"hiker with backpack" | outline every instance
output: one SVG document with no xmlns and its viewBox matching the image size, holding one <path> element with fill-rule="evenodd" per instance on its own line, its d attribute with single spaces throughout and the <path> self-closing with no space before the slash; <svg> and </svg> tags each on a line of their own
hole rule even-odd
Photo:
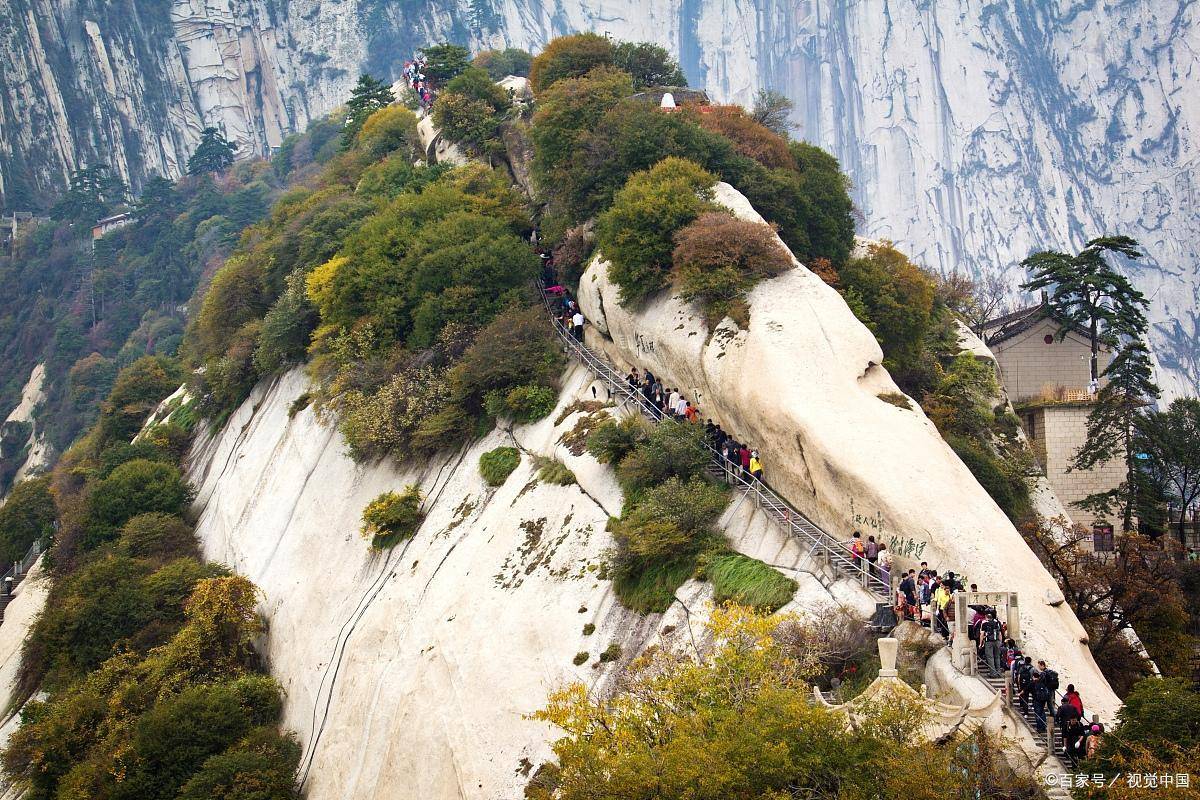
<svg viewBox="0 0 1200 800">
<path fill-rule="evenodd" d="M 1026 655 L 1017 665 L 1015 673 L 1016 678 L 1014 685 L 1022 711 L 1027 711 L 1032 697 L 1033 665 L 1031 656 Z"/>
<path fill-rule="evenodd" d="M 1038 660 L 1038 669 L 1041 675 L 1041 681 L 1048 690 L 1047 696 L 1045 702 L 1045 709 L 1050 716 L 1054 716 L 1056 710 L 1055 705 L 1055 700 L 1059 685 L 1059 678 L 1057 672 L 1048 668 L 1045 660 Z"/>
<path fill-rule="evenodd" d="M 865 551 L 860 531 L 853 531 L 852 538 L 850 545 L 850 551 L 852 555 L 852 561 L 855 568 L 860 568 Z"/>
<path fill-rule="evenodd" d="M 1064 700 L 1054 716 L 1058 727 L 1062 731 L 1064 750 L 1064 754 L 1070 758 L 1073 754 L 1076 743 L 1083 733 L 1081 705 L 1078 707 L 1069 700 L 1075 688 L 1069 684 Z M 1073 695 L 1078 701 L 1078 694 Z"/>
<path fill-rule="evenodd" d="M 1044 674 L 1041 670 L 1034 669 L 1031 674 L 1028 694 L 1033 702 L 1033 711 L 1036 731 L 1043 734 L 1047 729 L 1046 714 L 1047 707 L 1053 695 L 1047 684 Z M 1039 662 L 1039 665 L 1044 665 L 1044 662 Z"/>
<path fill-rule="evenodd" d="M 992 677 L 999 677 L 1003 671 L 1003 626 L 996 618 L 995 610 L 989 610 L 984 621 L 979 626 L 978 635 L 983 647 L 984 661 Z"/>
</svg>

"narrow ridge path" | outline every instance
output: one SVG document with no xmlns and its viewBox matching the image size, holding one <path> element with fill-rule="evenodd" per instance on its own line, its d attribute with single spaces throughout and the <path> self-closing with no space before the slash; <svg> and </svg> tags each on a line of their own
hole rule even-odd
<svg viewBox="0 0 1200 800">
<path fill-rule="evenodd" d="M 737 469 L 729 469 L 726 460 L 708 444 L 711 460 L 708 471 L 712 477 L 725 482 L 753 500 L 779 528 L 808 547 L 814 558 L 823 557 L 838 576 L 858 583 L 880 604 L 891 605 L 891 586 L 867 568 L 865 559 L 856 560 L 847 544 L 823 530 L 760 480 Z M 569 355 L 584 364 L 607 386 L 611 397 L 617 398 L 622 406 L 629 405 L 655 424 L 667 416 L 661 410 L 649 403 L 639 390 L 630 386 L 609 361 L 574 338 L 555 315 L 548 295 L 542 290 L 543 302 L 554 330 Z"/>
</svg>

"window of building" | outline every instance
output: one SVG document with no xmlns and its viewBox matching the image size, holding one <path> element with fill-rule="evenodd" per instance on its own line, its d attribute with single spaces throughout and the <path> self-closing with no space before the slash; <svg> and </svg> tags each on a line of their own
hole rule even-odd
<svg viewBox="0 0 1200 800">
<path fill-rule="evenodd" d="M 1114 527 L 1110 524 L 1093 525 L 1093 549 L 1097 552 L 1110 552 L 1114 550 Z"/>
</svg>

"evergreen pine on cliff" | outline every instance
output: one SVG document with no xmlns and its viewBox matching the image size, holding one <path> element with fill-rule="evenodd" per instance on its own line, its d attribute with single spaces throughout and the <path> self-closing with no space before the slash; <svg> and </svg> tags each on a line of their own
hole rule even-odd
<svg viewBox="0 0 1200 800">
<path fill-rule="evenodd" d="M 236 151 L 236 146 L 227 139 L 221 131 L 214 127 L 207 127 L 202 131 L 200 143 L 188 161 L 187 170 L 188 175 L 196 175 L 222 172 L 232 165 Z"/>
<path fill-rule="evenodd" d="M 51 215 L 54 219 L 72 222 L 93 223 L 110 212 L 115 205 L 125 200 L 127 193 L 127 186 L 119 176 L 113 174 L 107 164 L 95 164 L 77 170 L 71 175 L 69 187 L 64 197 L 51 209 Z"/>
<path fill-rule="evenodd" d="M 1098 354 L 1101 346 L 1114 347 L 1123 338 L 1137 337 L 1143 334 L 1147 325 L 1144 310 L 1148 303 L 1143 295 L 1106 260 L 1106 256 L 1123 256 L 1132 260 L 1143 257 L 1138 243 L 1130 237 L 1117 235 L 1090 240 L 1080 253 L 1071 255 L 1055 251 L 1036 252 L 1021 262 L 1032 277 L 1020 287 L 1029 291 L 1048 290 L 1047 302 L 1052 313 L 1061 324 L 1060 337 L 1074 327 L 1086 331 L 1091 345 L 1091 379 L 1097 381 L 1100 373 Z"/>
<path fill-rule="evenodd" d="M 352 90 L 350 98 L 347 102 L 346 124 L 343 132 L 342 149 L 346 150 L 350 147 L 366 119 L 376 111 L 393 103 L 396 99 L 389 86 L 369 74 L 363 73 Z"/>
<path fill-rule="evenodd" d="M 1108 381 L 1099 391 L 1086 423 L 1087 438 L 1072 460 L 1071 469 L 1087 471 L 1114 459 L 1124 460 L 1126 474 L 1123 483 L 1111 490 L 1090 495 L 1077 503 L 1080 507 L 1101 515 L 1120 513 L 1124 532 L 1133 530 L 1133 515 L 1145 483 L 1139 472 L 1135 451 L 1134 440 L 1140 414 L 1149 402 L 1159 397 L 1160 391 L 1154 381 L 1149 352 L 1140 336 L 1127 342 L 1100 376 Z"/>
</svg>

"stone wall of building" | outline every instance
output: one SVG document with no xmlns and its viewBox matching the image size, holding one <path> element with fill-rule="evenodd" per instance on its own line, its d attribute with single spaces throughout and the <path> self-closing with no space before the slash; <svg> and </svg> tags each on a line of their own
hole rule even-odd
<svg viewBox="0 0 1200 800">
<path fill-rule="evenodd" d="M 1103 492 L 1118 486 L 1124 478 L 1124 465 L 1121 460 L 1110 461 L 1086 471 L 1072 471 L 1068 469 L 1072 459 L 1086 438 L 1086 422 L 1091 406 L 1085 403 L 1064 403 L 1041 406 L 1023 411 L 1020 416 L 1043 464 L 1048 480 L 1058 496 L 1067 507 L 1074 521 L 1088 528 L 1098 521 L 1095 515 L 1078 508 L 1073 504 L 1092 494 Z"/>
<path fill-rule="evenodd" d="M 1069 331 L 1061 341 L 1057 337 L 1058 327 L 1052 320 L 1043 319 L 1027 330 L 1007 340 L 988 344 L 996 358 L 1002 382 L 1011 400 L 1016 403 L 1061 389 L 1087 390 L 1090 380 L 1089 357 L 1091 346 L 1085 337 Z M 1100 356 L 1100 371 L 1106 367 L 1110 356 L 1103 351 Z"/>
</svg>

